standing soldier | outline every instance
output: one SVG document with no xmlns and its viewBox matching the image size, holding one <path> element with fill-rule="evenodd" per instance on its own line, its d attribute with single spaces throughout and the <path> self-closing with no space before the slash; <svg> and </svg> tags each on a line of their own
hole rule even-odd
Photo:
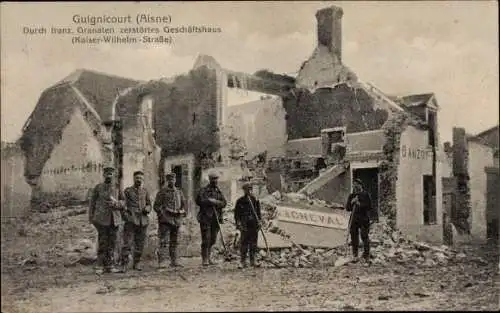
<svg viewBox="0 0 500 313">
<path fill-rule="evenodd" d="M 123 217 L 125 221 L 124 229 L 123 233 L 124 245 L 122 252 L 122 264 L 124 273 L 129 267 L 129 258 L 132 248 L 132 244 L 134 245 L 133 258 L 133 269 L 140 271 L 142 270 L 142 266 L 140 266 L 140 262 L 144 247 L 145 241 L 147 237 L 147 230 L 149 223 L 149 214 L 151 211 L 151 202 L 149 192 L 143 187 L 144 181 L 144 173 L 141 171 L 137 171 L 133 173 L 134 181 L 134 185 L 125 189 L 124 194 L 125 194 L 126 208 L 123 213 Z"/>
<path fill-rule="evenodd" d="M 234 216 L 237 229 L 241 232 L 240 250 L 241 264 L 237 267 L 242 268 L 247 267 L 246 258 L 248 251 L 249 253 L 250 261 L 250 265 L 254 267 L 259 266 L 255 262 L 255 258 L 257 250 L 258 234 L 260 227 L 261 216 L 260 203 L 252 194 L 252 185 L 246 182 L 243 186 L 244 195 L 237 200 L 234 212 Z"/>
<path fill-rule="evenodd" d="M 157 214 L 159 223 L 158 232 L 160 244 L 158 251 L 159 268 L 165 268 L 166 250 L 168 245 L 170 259 L 172 268 L 181 266 L 177 261 L 177 248 L 179 228 L 187 214 L 185 209 L 186 203 L 183 193 L 175 185 L 176 179 L 173 173 L 166 174 L 166 185 L 160 190 L 156 196 L 154 204 L 154 209 Z"/>
<path fill-rule="evenodd" d="M 121 213 L 125 206 L 123 193 L 119 189 L 114 182 L 114 168 L 110 167 L 103 168 L 104 182 L 95 186 L 92 193 L 89 209 L 89 222 L 94 225 L 98 233 L 98 259 L 97 274 L 102 273 L 104 266 L 104 271 L 115 273 L 120 271 L 114 265 L 114 251 L 116 246 L 118 227 L 123 224 Z"/>
<path fill-rule="evenodd" d="M 372 210 L 372 203 L 369 194 L 363 190 L 363 185 L 360 179 L 356 179 L 354 182 L 353 191 L 347 199 L 346 210 L 352 212 L 351 215 L 350 228 L 349 230 L 351 238 L 354 261 L 358 261 L 359 235 L 361 235 L 364 249 L 363 256 L 364 260 L 368 263 L 370 262 L 370 249 L 369 240 L 370 218 Z"/>
<path fill-rule="evenodd" d="M 203 266 L 213 265 L 214 263 L 210 257 L 212 247 L 216 242 L 218 232 L 220 228 L 219 224 L 223 224 L 223 214 L 222 209 L 228 204 L 218 186 L 218 175 L 215 171 L 211 171 L 208 176 L 209 178 L 209 184 L 200 190 L 196 198 L 196 203 L 200 208 L 197 216 L 200 226 L 202 241 L 201 245 L 202 263 Z"/>
</svg>

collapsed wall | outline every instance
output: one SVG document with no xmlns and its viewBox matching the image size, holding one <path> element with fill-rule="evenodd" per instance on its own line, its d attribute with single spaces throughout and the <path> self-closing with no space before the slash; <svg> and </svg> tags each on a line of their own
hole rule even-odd
<svg viewBox="0 0 500 313">
<path fill-rule="evenodd" d="M 341 84 L 331 88 L 324 88 L 311 92 L 306 89 L 297 89 L 284 98 L 284 107 L 287 113 L 287 131 L 289 140 L 304 138 L 308 138 L 318 136 L 322 129 L 341 126 L 346 127 L 347 133 L 358 132 L 370 130 L 380 129 L 389 116 L 385 109 L 379 107 L 375 100 L 361 88 L 351 87 L 347 84 Z"/>
</svg>

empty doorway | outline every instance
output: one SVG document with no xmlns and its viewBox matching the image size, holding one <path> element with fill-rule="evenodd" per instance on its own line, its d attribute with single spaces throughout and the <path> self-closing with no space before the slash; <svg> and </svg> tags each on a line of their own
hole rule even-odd
<svg viewBox="0 0 500 313">
<path fill-rule="evenodd" d="M 436 196 L 435 191 L 434 177 L 431 175 L 423 175 L 423 214 L 424 224 L 428 225 L 437 223 L 437 216 L 435 200 Z"/>
</svg>

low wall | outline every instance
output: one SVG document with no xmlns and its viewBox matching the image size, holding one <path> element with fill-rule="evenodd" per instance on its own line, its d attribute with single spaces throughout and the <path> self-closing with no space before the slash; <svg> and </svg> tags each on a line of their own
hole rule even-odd
<svg viewBox="0 0 500 313">
<path fill-rule="evenodd" d="M 398 225 L 398 227 L 402 232 L 412 240 L 422 241 L 435 244 L 443 244 L 444 240 L 443 239 L 443 226 L 440 224 L 431 225 L 413 224 L 408 224 L 404 225 Z"/>
</svg>

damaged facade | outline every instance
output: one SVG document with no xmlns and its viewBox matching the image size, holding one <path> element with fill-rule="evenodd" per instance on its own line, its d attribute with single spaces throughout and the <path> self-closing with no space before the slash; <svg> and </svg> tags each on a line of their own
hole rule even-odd
<svg viewBox="0 0 500 313">
<path fill-rule="evenodd" d="M 459 234 L 471 235 L 471 239 L 481 241 L 490 240 L 499 241 L 500 220 L 499 216 L 500 210 L 498 198 L 499 178 L 499 127 L 498 125 L 476 135 L 467 134 L 465 129 L 457 127 L 453 129 L 453 142 L 445 144 L 448 152 L 451 165 L 451 169 L 448 176 L 443 179 L 448 181 L 449 188 L 447 211 L 451 221 L 455 226 Z"/>
<path fill-rule="evenodd" d="M 21 216 L 28 212 L 30 207 L 31 193 L 31 189 L 24 178 L 25 158 L 23 152 L 17 143 L 10 143 L 2 142 L 1 151 L 1 207 L 2 209 L 1 213 L 2 219 L 7 218 L 13 218 Z"/>
<path fill-rule="evenodd" d="M 245 164 L 264 154 L 268 190 L 297 191 L 342 205 L 351 191 L 353 178 L 363 180 L 374 201 L 380 216 L 385 216 L 406 233 L 423 240 L 440 241 L 442 237 L 443 203 L 443 185 L 452 186 L 451 180 L 443 180 L 449 159 L 439 141 L 438 126 L 439 107 L 435 95 L 431 93 L 398 97 L 390 97 L 371 84 L 364 82 L 342 62 L 342 8 L 328 7 L 317 12 L 317 45 L 310 58 L 303 63 L 296 77 L 274 74 L 264 69 L 253 74 L 237 72 L 223 67 L 212 56 L 200 55 L 190 72 L 173 78 L 142 82 L 81 70 L 44 92 L 26 125 L 20 143 L 26 157 L 25 178 L 32 187 L 35 202 L 51 193 L 54 197 L 85 199 L 89 190 L 101 179 L 101 171 L 104 164 L 117 166 L 122 188 L 131 184 L 133 170 L 143 170 L 146 174 L 146 185 L 154 197 L 167 171 L 177 174 L 177 183 L 186 193 L 191 217 L 195 211 L 194 196 L 204 180 L 207 168 L 217 168 L 221 173 L 220 186 L 231 205 L 240 194 L 239 184 L 242 177 L 249 176 Z"/>
<path fill-rule="evenodd" d="M 23 132 L 19 142 L 26 159 L 24 174 L 26 181 L 32 188 L 32 200 L 34 204 L 67 202 L 86 200 L 89 190 L 102 180 L 102 168 L 108 165 L 109 154 L 113 153 L 109 146 L 112 132 L 108 122 L 113 112 L 111 104 L 119 90 L 137 84 L 137 81 L 86 70 L 77 70 L 69 76 L 43 92 L 34 110 L 23 127 Z"/>
</svg>

